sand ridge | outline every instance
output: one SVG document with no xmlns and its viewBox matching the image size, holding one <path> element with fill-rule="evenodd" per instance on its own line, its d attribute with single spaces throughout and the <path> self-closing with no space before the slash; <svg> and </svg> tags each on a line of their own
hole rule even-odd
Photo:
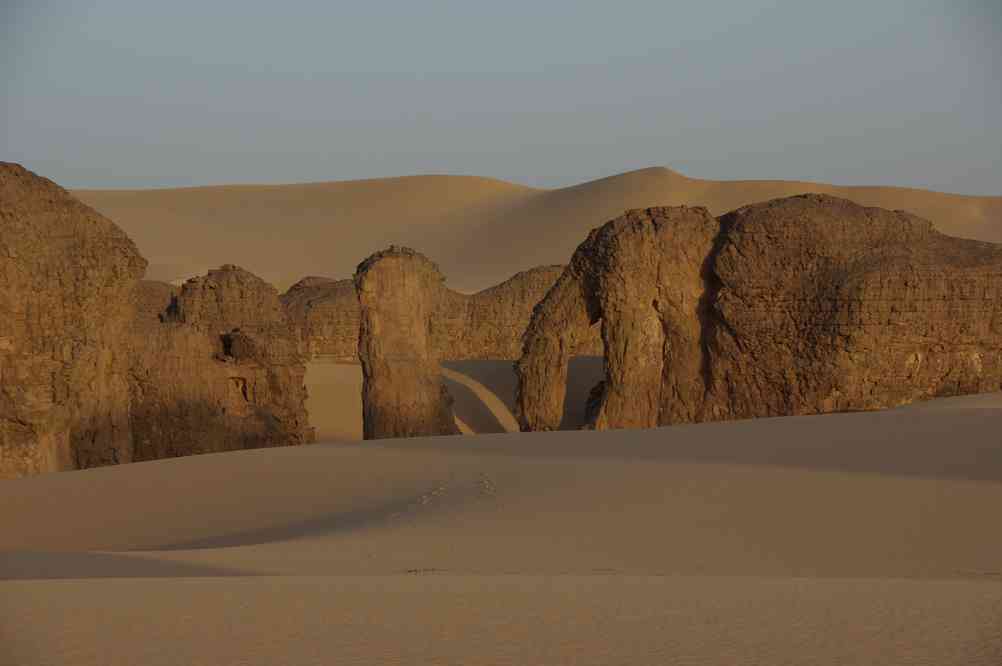
<svg viewBox="0 0 1002 666">
<path fill-rule="evenodd" d="M 289 185 L 259 185 L 139 190 L 76 190 L 72 194 L 117 222 L 133 238 L 150 264 L 148 278 L 167 281 L 190 277 L 225 262 L 241 265 L 283 290 L 305 275 L 348 277 L 363 258 L 392 244 L 412 246 L 439 264 L 451 287 L 468 293 L 499 283 L 519 271 L 541 265 L 565 263 L 589 231 L 628 209 L 661 205 L 704 205 L 715 215 L 749 203 L 806 192 L 824 193 L 853 199 L 862 204 L 909 211 L 932 220 L 943 233 L 989 241 L 1002 241 L 1002 197 L 975 197 L 893 187 L 843 187 L 795 181 L 713 181 L 696 179 L 656 166 L 555 190 L 536 189 L 492 179 L 464 176 L 422 176 Z"/>
</svg>

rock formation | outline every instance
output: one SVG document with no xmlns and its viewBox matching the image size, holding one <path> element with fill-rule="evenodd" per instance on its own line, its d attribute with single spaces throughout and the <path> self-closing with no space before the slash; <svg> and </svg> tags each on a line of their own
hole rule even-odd
<svg viewBox="0 0 1002 666">
<path fill-rule="evenodd" d="M 110 221 L 83 205 L 55 184 L 14 164 L 0 164 L 0 478 L 211 451 L 302 443 L 312 438 L 305 414 L 304 364 L 274 289 L 242 270 L 229 266 L 186 284 L 179 292 L 168 284 L 139 281 L 147 265 L 126 235 Z"/>
<path fill-rule="evenodd" d="M 176 295 L 168 295 L 169 284 L 142 282 L 140 302 L 161 300 L 160 314 L 154 318 L 147 313 L 158 311 L 155 306 L 145 308 L 147 314 L 138 320 L 142 345 L 138 347 L 132 373 L 134 401 L 132 419 L 135 460 L 145 460 L 199 453 L 302 444 L 314 440 L 305 409 L 304 362 L 273 287 L 240 267 L 228 265 L 187 281 Z"/>
<path fill-rule="evenodd" d="M 451 405 L 452 401 L 442 380 L 438 358 L 432 344 L 430 330 L 432 318 L 443 288 L 443 279 L 436 265 L 422 255 L 406 248 L 391 247 L 371 256 L 359 265 L 354 278 L 360 309 L 358 348 L 363 374 L 363 430 L 365 439 L 458 434 Z"/>
<path fill-rule="evenodd" d="M 707 342 L 713 362 L 708 384 L 712 400 L 706 406 L 709 418 L 741 417 L 885 408 L 932 397 L 1002 389 L 1002 246 L 947 236 L 936 231 L 930 222 L 904 212 L 862 207 L 849 201 L 818 195 L 806 195 L 744 207 L 720 218 L 726 237 L 712 265 L 716 287 L 713 327 Z M 745 387 L 741 393 L 730 394 L 728 386 Z"/>
<path fill-rule="evenodd" d="M 0 478 L 130 461 L 128 352 L 124 345 L 135 308 L 135 288 L 147 265 L 130 239 L 112 222 L 75 200 L 63 189 L 15 164 L 0 163 Z"/>
<path fill-rule="evenodd" d="M 517 359 L 521 352 L 521 339 L 535 304 L 539 302 L 562 272 L 562 266 L 544 266 L 521 272 L 503 283 L 471 295 L 463 294 L 441 287 L 435 300 L 435 313 L 431 320 L 431 345 L 443 359 L 455 360 L 476 359 Z M 336 280 L 308 276 L 291 287 L 281 298 L 289 318 L 311 356 L 323 356 L 342 361 L 356 361 L 359 320 L 358 300 L 352 280 Z M 601 354 L 601 343 L 596 327 L 583 332 L 573 355 Z"/>
<path fill-rule="evenodd" d="M 693 401 L 701 382 L 702 354 L 699 322 L 705 288 L 704 264 L 716 238 L 718 225 L 705 209 L 681 207 L 633 211 L 593 231 L 573 256 L 570 264 L 534 312 L 525 336 L 524 354 L 515 368 L 520 382 L 517 403 L 523 429 L 556 429 L 562 413 L 569 351 L 578 344 L 578 335 L 599 319 L 605 348 L 606 379 L 593 393 L 588 412 L 596 427 L 650 427 L 658 424 L 662 403 L 672 412 L 692 418 L 697 407 Z"/>
<path fill-rule="evenodd" d="M 803 195 L 747 206 L 714 220 L 703 208 L 655 208 L 631 212 L 593 231 L 576 251 L 568 268 L 533 313 L 518 364 L 518 416 L 523 430 L 553 429 L 560 421 L 568 349 L 586 324 L 601 321 L 607 375 L 589 398 L 588 415 L 594 428 L 645 427 L 683 422 L 883 408 L 929 397 L 1002 388 L 1002 246 L 948 237 L 935 231 L 929 222 L 906 213 L 867 208 L 825 195 Z"/>
<path fill-rule="evenodd" d="M 320 277 L 308 277 L 299 281 L 280 297 L 287 316 L 306 351 L 312 357 L 326 357 L 340 361 L 357 361 L 359 321 L 359 305 L 353 279 L 336 280 Z"/>
<path fill-rule="evenodd" d="M 518 273 L 502 283 L 471 295 L 462 294 L 449 290 L 441 300 L 436 316 L 433 320 L 433 339 L 443 358 L 454 360 L 477 359 L 514 360 L 520 357 L 523 334 L 531 317 L 533 308 L 546 294 L 563 271 L 563 266 L 542 266 Z M 601 343 L 597 328 L 587 328 L 579 332 L 577 343 L 571 351 L 573 355 L 601 354 Z"/>
</svg>

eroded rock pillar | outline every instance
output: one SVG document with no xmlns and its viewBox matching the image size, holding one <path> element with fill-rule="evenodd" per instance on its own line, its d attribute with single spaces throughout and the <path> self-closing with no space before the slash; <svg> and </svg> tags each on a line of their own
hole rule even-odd
<svg viewBox="0 0 1002 666">
<path fill-rule="evenodd" d="M 430 334 L 430 318 L 434 313 L 438 296 L 443 289 L 443 278 L 436 265 L 424 256 L 410 249 L 392 246 L 387 250 L 374 254 L 359 265 L 354 278 L 360 306 L 359 357 L 363 372 L 363 433 L 365 439 L 459 434 L 452 411 L 452 400 L 443 383 L 439 361 L 434 352 Z"/>
</svg>

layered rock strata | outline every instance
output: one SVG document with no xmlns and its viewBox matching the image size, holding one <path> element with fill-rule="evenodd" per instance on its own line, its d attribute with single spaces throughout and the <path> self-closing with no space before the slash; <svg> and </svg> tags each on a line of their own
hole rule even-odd
<svg viewBox="0 0 1002 666">
<path fill-rule="evenodd" d="M 360 311 L 358 347 L 363 374 L 362 405 L 364 439 L 459 434 L 452 410 L 452 400 L 442 380 L 439 357 L 432 343 L 431 332 L 432 319 L 443 290 L 444 279 L 435 264 L 422 255 L 407 248 L 392 247 L 371 256 L 359 265 L 354 278 Z"/>
<path fill-rule="evenodd" d="M 593 231 L 533 315 L 516 369 L 519 385 L 516 409 L 523 430 L 552 430 L 560 423 L 568 350 L 588 324 L 601 321 L 606 375 L 588 399 L 589 423 L 594 428 L 652 427 L 671 423 L 884 408 L 934 396 L 997 390 L 1002 386 L 1002 246 L 940 235 L 927 221 L 906 213 L 865 207 L 825 195 L 803 195 L 747 206 L 715 219 L 703 208 L 655 208 L 633 211 Z"/>
</svg>

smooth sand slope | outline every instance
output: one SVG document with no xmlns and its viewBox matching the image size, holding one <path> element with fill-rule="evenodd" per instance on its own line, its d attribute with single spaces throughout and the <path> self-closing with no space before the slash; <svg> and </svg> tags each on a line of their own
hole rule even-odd
<svg viewBox="0 0 1002 666">
<path fill-rule="evenodd" d="M 517 663 L 611 664 L 676 663 L 998 664 L 1002 655 L 1002 532 L 996 528 L 1002 499 L 1002 398 L 996 395 L 954 399 L 890 411 L 681 426 L 647 431 L 532 433 L 320 445 L 201 456 L 15 480 L 0 485 L 0 664 Z"/>
<path fill-rule="evenodd" d="M 237 263 L 284 289 L 306 274 L 348 278 L 363 258 L 392 243 L 412 246 L 439 263 L 451 286 L 468 292 L 494 285 L 521 270 L 544 264 L 565 263 L 589 230 L 631 208 L 659 205 L 704 205 L 717 215 L 747 203 L 807 192 L 821 192 L 850 198 L 864 204 L 911 211 L 930 219 L 947 234 L 1002 242 L 1002 197 L 971 197 L 892 187 L 836 187 L 822 184 L 784 181 L 710 181 L 689 178 L 664 168 L 649 168 L 557 190 L 541 190 L 490 179 L 458 176 L 424 176 L 281 186 L 231 186 L 133 191 L 81 190 L 73 193 L 121 225 L 150 262 L 149 278 L 163 280 L 183 279 L 224 263 Z"/>
</svg>

